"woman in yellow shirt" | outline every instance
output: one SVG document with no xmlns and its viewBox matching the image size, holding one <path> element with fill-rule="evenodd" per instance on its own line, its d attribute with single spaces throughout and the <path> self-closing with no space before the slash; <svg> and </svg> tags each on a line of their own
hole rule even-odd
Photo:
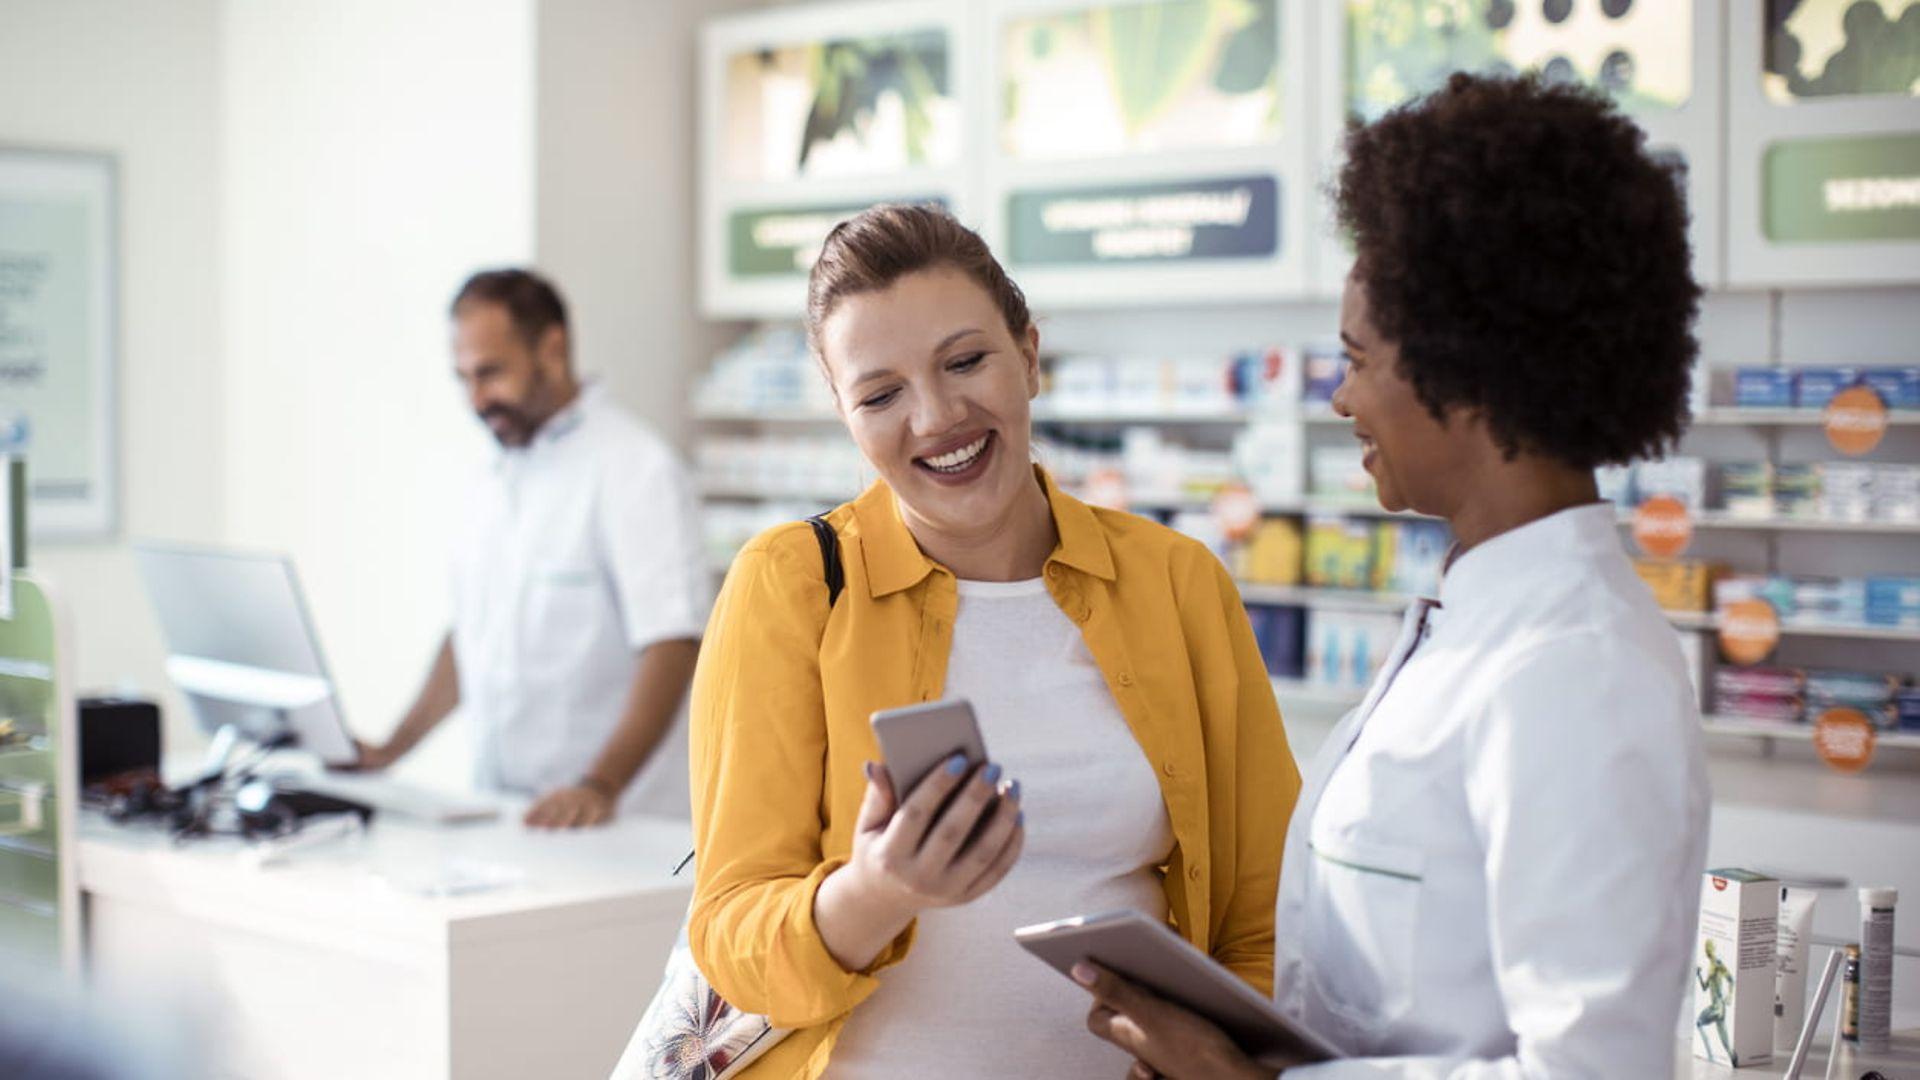
<svg viewBox="0 0 1920 1080">
<path fill-rule="evenodd" d="M 1011 941 L 1016 925 L 1116 906 L 1148 909 L 1264 993 L 1272 980 L 1274 898 L 1284 835 L 1300 781 L 1251 629 L 1228 573 L 1200 543 L 1132 514 L 1093 508 L 1063 493 L 1030 459 L 1030 401 L 1038 390 L 1038 336 L 1022 296 L 978 237 L 939 209 L 884 205 L 843 224 L 830 236 L 809 280 L 808 332 L 848 431 L 881 480 L 825 517 L 836 534 L 845 588 L 831 602 L 820 545 L 805 522 L 769 529 L 738 554 L 711 618 L 692 692 L 692 778 L 698 874 L 688 933 L 695 960 L 722 997 L 794 1033 L 746 1070 L 749 1077 L 1117 1075 L 1129 1059 L 1086 1038 L 1076 997 Z M 970 774 L 958 759 L 910 792 L 894 793 L 867 721 L 874 710 L 962 695 L 974 703 L 992 763 Z"/>
</svg>

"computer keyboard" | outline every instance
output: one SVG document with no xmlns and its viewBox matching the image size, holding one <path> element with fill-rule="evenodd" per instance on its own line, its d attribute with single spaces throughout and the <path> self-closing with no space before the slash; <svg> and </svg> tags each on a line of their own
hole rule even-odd
<svg viewBox="0 0 1920 1080">
<path fill-rule="evenodd" d="M 380 811 L 432 824 L 449 824 L 487 820 L 498 816 L 500 808 L 496 801 L 482 794 L 449 792 L 396 780 L 387 776 L 334 772 L 302 772 L 272 776 L 275 786 L 324 794 L 365 803 Z"/>
</svg>

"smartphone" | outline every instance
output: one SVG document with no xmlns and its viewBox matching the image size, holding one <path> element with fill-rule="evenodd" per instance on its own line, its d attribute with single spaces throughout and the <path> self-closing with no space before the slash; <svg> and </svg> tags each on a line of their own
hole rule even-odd
<svg viewBox="0 0 1920 1080">
<path fill-rule="evenodd" d="M 903 801 L 927 775 L 957 753 L 964 755 L 970 769 L 987 762 L 985 745 L 970 703 L 961 698 L 877 711 L 869 719 L 895 787 L 895 797 Z"/>
</svg>

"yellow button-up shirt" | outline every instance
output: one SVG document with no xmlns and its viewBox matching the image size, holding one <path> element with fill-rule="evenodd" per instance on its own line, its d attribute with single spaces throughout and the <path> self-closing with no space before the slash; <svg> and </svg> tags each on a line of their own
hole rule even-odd
<svg viewBox="0 0 1920 1080">
<path fill-rule="evenodd" d="M 794 1032 L 743 1074 L 754 1078 L 821 1076 L 844 1018 L 879 985 L 874 973 L 903 959 L 913 943 L 911 926 L 864 971 L 848 972 L 828 952 L 813 921 L 813 897 L 823 879 L 848 860 L 868 762 L 880 756 L 867 719 L 877 710 L 941 697 L 959 598 L 955 576 L 920 552 L 884 483 L 827 515 L 839 538 L 846 587 L 830 608 L 819 543 L 802 521 L 776 527 L 755 538 L 736 557 L 710 619 L 692 689 L 691 766 L 697 877 L 688 935 L 698 965 L 724 999 Z M 1091 507 L 1063 493 L 1040 471 L 1060 540 L 1043 571 L 1049 594 L 1078 627 L 1122 714 L 1158 777 L 1176 846 L 1162 873 L 1171 923 L 1194 944 L 1263 992 L 1271 992 L 1275 904 L 1283 843 L 1301 782 L 1251 628 L 1229 575 L 1203 544 L 1135 515 Z"/>
</svg>

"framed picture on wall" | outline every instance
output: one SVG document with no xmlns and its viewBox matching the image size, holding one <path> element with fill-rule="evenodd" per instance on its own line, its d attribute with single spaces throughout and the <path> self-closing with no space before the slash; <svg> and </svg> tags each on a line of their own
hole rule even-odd
<svg viewBox="0 0 1920 1080">
<path fill-rule="evenodd" d="M 1920 277 L 1920 0 L 1770 0 L 1733 6 L 1728 49 L 1728 144 L 1729 284 L 1747 288 L 1907 284 Z"/>
<path fill-rule="evenodd" d="M 990 240 L 1035 303 L 1050 309 L 1177 301 L 1278 300 L 1299 293 L 1307 278 L 1305 233 L 1314 191 L 1307 170 L 1306 24 L 1310 4 L 1297 0 L 1004 0 L 988 6 L 992 100 L 984 161 Z"/>
<path fill-rule="evenodd" d="M 807 274 L 828 232 L 841 221 L 879 202 L 935 203 L 970 221 L 968 154 L 973 117 L 972 21 L 966 4 L 947 0 L 862 0 L 730 15 L 707 22 L 701 33 L 700 153 L 701 199 L 699 230 L 701 309 L 711 317 L 799 318 L 803 307 Z"/>
<path fill-rule="evenodd" d="M 26 457 L 30 529 L 37 538 L 95 538 L 111 535 L 116 525 L 115 396 L 117 293 L 117 188 L 115 159 L 103 154 L 0 146 L 0 451 Z"/>
<path fill-rule="evenodd" d="M 1317 55 L 1322 58 L 1317 103 L 1324 179 L 1331 179 L 1340 166 L 1346 119 L 1375 120 L 1403 102 L 1441 88 L 1453 71 L 1506 75 L 1535 70 L 1549 80 L 1584 84 L 1605 92 L 1646 131 L 1649 150 L 1673 164 L 1690 200 L 1695 275 L 1704 286 L 1724 281 L 1719 144 L 1723 111 L 1721 67 L 1724 10 L 1719 0 L 1329 0 L 1319 10 Z M 1337 297 L 1353 258 L 1344 240 L 1328 228 L 1317 234 L 1316 291 Z"/>
</svg>

